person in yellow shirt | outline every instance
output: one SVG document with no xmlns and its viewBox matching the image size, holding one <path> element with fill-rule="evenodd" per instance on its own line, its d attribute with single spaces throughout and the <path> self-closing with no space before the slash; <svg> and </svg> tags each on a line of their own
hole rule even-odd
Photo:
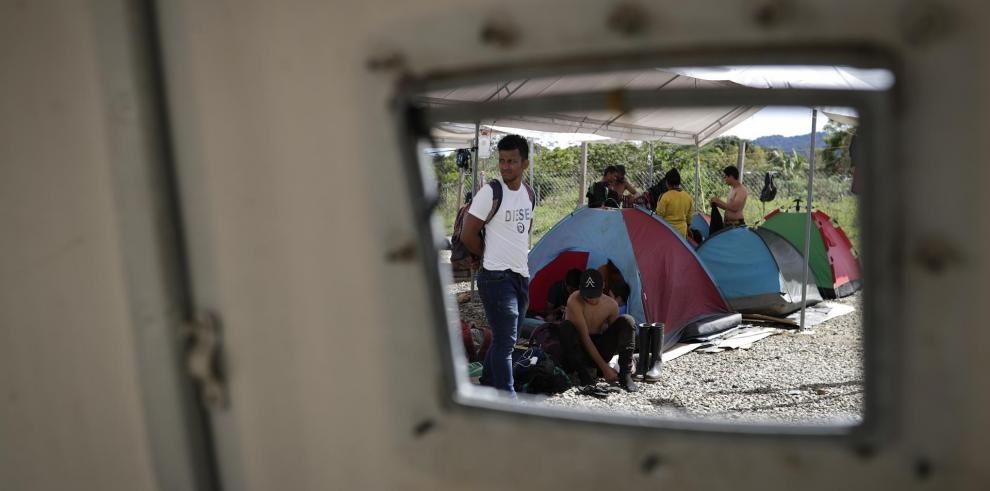
<svg viewBox="0 0 990 491">
<path fill-rule="evenodd" d="M 668 223 L 679 233 L 684 237 L 688 238 L 688 226 L 694 211 L 692 197 L 680 189 L 681 179 L 679 173 L 676 169 L 671 169 L 665 176 L 668 190 L 662 194 L 657 204 L 656 213 Z"/>
</svg>

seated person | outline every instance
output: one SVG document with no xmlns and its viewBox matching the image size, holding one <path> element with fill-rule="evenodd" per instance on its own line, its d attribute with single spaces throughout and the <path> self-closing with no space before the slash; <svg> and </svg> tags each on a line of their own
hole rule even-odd
<svg viewBox="0 0 990 491">
<path fill-rule="evenodd" d="M 545 321 L 554 321 L 562 319 L 568 299 L 572 293 L 578 290 L 579 281 L 581 273 L 580 269 L 572 268 L 566 274 L 565 279 L 555 283 L 550 287 L 547 299 L 548 307 L 544 317 Z"/>
<path fill-rule="evenodd" d="M 688 238 L 688 227 L 694 212 L 692 196 L 681 190 L 681 178 L 677 169 L 672 169 L 664 176 L 668 189 L 661 197 L 657 203 L 656 214 L 669 224 L 684 238 Z"/>
<path fill-rule="evenodd" d="M 587 269 L 580 276 L 579 290 L 571 294 L 567 303 L 564 320 L 560 328 L 560 338 L 564 370 L 577 371 L 581 385 L 590 385 L 593 381 L 588 369 L 598 369 L 609 383 L 617 383 L 624 389 L 631 392 L 638 390 L 632 378 L 632 357 L 635 345 L 635 321 L 628 315 L 619 315 L 618 305 L 611 297 L 603 296 L 603 277 L 597 270 Z M 609 366 L 609 361 L 618 352 L 620 369 L 618 373 Z"/>
<path fill-rule="evenodd" d="M 610 296 L 615 300 L 619 307 L 619 315 L 626 315 L 628 312 L 627 300 L 630 293 L 630 289 L 628 284 L 621 280 L 613 283 L 610 289 Z"/>
</svg>

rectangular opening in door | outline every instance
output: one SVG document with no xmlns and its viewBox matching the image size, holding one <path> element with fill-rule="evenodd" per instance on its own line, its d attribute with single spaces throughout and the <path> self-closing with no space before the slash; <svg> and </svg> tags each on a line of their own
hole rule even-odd
<svg viewBox="0 0 990 491">
<path fill-rule="evenodd" d="M 882 393 L 871 390 L 885 370 L 873 361 L 884 329 L 864 324 L 871 237 L 881 230 L 868 230 L 871 177 L 884 159 L 886 96 L 894 84 L 891 71 L 840 66 L 654 68 L 493 81 L 422 91 L 409 99 L 430 129 L 419 133 L 416 150 L 428 195 L 435 191 L 434 223 L 440 291 L 445 300 L 454 397 L 460 402 L 512 410 L 511 386 L 522 412 L 658 425 L 723 424 L 756 428 L 773 426 L 844 432 L 861 425 L 882 406 Z M 484 229 L 484 239 L 465 238 Z"/>
</svg>

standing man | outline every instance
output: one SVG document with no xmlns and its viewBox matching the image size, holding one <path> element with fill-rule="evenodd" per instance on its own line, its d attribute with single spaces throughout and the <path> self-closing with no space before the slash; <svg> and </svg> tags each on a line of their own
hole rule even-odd
<svg viewBox="0 0 990 491">
<path fill-rule="evenodd" d="M 528 158 L 529 148 L 527 140 L 519 135 L 507 135 L 497 145 L 501 179 L 483 187 L 477 193 L 465 218 L 462 241 L 471 253 L 483 257 L 482 268 L 477 276 L 478 290 L 493 337 L 491 346 L 484 360 L 485 379 L 494 387 L 514 395 L 512 368 L 512 352 L 528 306 L 529 294 L 528 247 L 532 224 L 534 204 L 530 190 L 521 180 L 529 164 Z M 493 185 L 501 188 L 501 200 L 493 190 Z"/>
<path fill-rule="evenodd" d="M 626 170 L 624 165 L 614 165 L 615 171 L 611 180 L 611 190 L 617 195 L 617 201 L 625 207 L 631 207 L 632 202 L 643 195 L 626 179 Z M 628 193 L 629 198 L 627 201 L 627 193 Z"/>
<path fill-rule="evenodd" d="M 599 371 L 609 383 L 616 383 L 626 391 L 634 392 L 639 391 L 632 378 L 632 357 L 635 346 L 635 322 L 630 315 L 619 315 L 619 306 L 613 298 L 603 295 L 603 276 L 598 270 L 588 269 L 581 275 L 579 290 L 571 295 L 566 305 L 565 320 L 560 327 L 560 336 L 564 368 L 569 371 L 577 371 L 581 385 L 592 384 L 594 380 L 588 370 Z M 619 372 L 610 367 L 609 360 L 618 353 Z"/>
<path fill-rule="evenodd" d="M 612 207 L 620 207 L 620 197 L 612 188 L 614 182 L 618 173 L 616 166 L 610 165 L 604 169 L 603 176 L 601 180 L 592 184 L 589 188 L 586 195 L 589 208 Z"/>
<path fill-rule="evenodd" d="M 748 195 L 746 188 L 741 184 L 738 167 L 729 165 L 724 170 L 724 182 L 731 187 L 729 194 L 726 200 L 724 201 L 717 197 L 712 197 L 710 201 L 712 205 L 725 210 L 724 221 L 726 227 L 732 227 L 745 226 L 743 211 Z"/>
</svg>

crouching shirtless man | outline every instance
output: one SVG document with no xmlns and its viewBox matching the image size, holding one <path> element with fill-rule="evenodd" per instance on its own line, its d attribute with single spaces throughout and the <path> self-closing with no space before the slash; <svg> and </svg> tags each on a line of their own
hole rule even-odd
<svg viewBox="0 0 990 491">
<path fill-rule="evenodd" d="M 599 270 L 587 269 L 581 275 L 578 291 L 573 292 L 568 299 L 565 311 L 565 319 L 561 325 L 560 334 L 564 368 L 569 371 L 577 371 L 582 386 L 594 382 L 587 369 L 597 369 L 609 383 L 617 383 L 624 389 L 631 392 L 638 390 L 632 378 L 632 357 L 634 349 L 634 319 L 628 315 L 619 316 L 619 308 L 615 300 L 603 294 L 603 279 Z M 608 365 L 608 361 L 618 352 L 620 369 L 618 373 Z"/>
</svg>

